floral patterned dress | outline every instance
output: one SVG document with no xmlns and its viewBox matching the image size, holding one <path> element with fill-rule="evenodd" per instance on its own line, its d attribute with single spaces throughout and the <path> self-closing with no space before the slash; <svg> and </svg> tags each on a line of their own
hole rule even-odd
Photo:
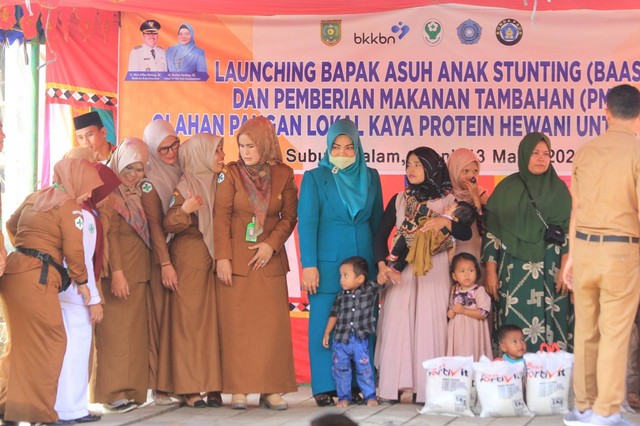
<svg viewBox="0 0 640 426">
<path fill-rule="evenodd" d="M 573 352 L 574 310 L 569 295 L 563 295 L 555 291 L 555 284 L 561 262 L 561 256 L 569 251 L 567 243 L 562 246 L 547 243 L 543 261 L 533 262 L 514 257 L 494 234 L 487 232 L 483 239 L 483 262 L 496 262 L 499 285 L 499 299 L 495 306 L 494 331 L 506 324 L 517 325 L 523 329 L 528 352 L 537 352 L 542 343 L 557 343 L 562 350 Z"/>
</svg>

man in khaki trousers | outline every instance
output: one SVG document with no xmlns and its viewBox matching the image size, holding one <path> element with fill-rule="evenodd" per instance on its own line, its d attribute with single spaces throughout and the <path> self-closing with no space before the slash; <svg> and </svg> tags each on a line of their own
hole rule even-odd
<svg viewBox="0 0 640 426">
<path fill-rule="evenodd" d="M 638 216 L 640 193 L 640 143 L 636 136 L 640 114 L 640 92 L 631 85 L 619 85 L 609 91 L 605 112 L 609 128 L 605 133 L 588 142 L 577 151 L 574 161 L 571 190 L 573 199 L 570 233 L 570 256 L 564 271 L 564 278 L 573 288 L 575 299 L 575 358 L 574 373 L 575 409 L 564 418 L 565 425 L 631 425 L 629 421 L 620 414 L 620 406 L 625 399 L 625 383 L 629 341 L 640 297 L 640 221 Z"/>
</svg>

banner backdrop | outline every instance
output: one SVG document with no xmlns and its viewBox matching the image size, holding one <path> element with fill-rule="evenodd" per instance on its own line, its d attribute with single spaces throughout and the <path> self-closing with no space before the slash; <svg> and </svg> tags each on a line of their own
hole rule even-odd
<svg viewBox="0 0 640 426">
<path fill-rule="evenodd" d="M 146 124 L 155 118 L 165 118 L 175 125 L 183 140 L 198 132 L 211 132 L 225 137 L 228 162 L 238 158 L 233 134 L 246 119 L 261 113 L 273 121 L 279 136 L 285 162 L 299 172 L 315 167 L 326 150 L 326 130 L 337 118 L 348 117 L 358 123 L 368 164 L 382 172 L 385 200 L 402 188 L 405 152 L 417 146 L 428 145 L 446 156 L 458 147 L 472 148 L 481 159 L 482 184 L 493 189 L 494 181 L 516 169 L 518 143 L 530 131 L 541 131 L 551 136 L 554 168 L 562 175 L 569 176 L 576 147 L 607 128 L 603 108 L 607 89 L 621 83 L 637 84 L 640 78 L 640 10 L 600 11 L 579 10 L 536 13 L 534 21 L 528 12 L 475 6 L 438 5 L 390 12 L 340 16 L 235 17 L 188 14 L 181 16 L 123 14 L 121 24 L 119 137 L 140 136 Z M 151 19 L 161 24 L 154 54 L 163 51 L 166 69 L 129 67 L 131 56 L 143 51 L 141 25 Z M 182 23 L 190 24 L 202 64 L 180 71 L 178 31 Z M 296 270 L 289 280 L 293 323 L 307 311 L 305 296 L 298 291 L 299 277 Z M 295 330 L 298 380 L 307 378 L 305 331 Z M 291 243 L 290 257 L 297 262 L 295 244 Z"/>
</svg>

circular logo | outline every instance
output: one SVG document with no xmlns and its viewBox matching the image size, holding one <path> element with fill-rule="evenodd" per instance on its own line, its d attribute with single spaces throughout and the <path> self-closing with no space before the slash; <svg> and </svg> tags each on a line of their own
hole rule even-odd
<svg viewBox="0 0 640 426">
<path fill-rule="evenodd" d="M 523 30 L 522 26 L 518 21 L 514 19 L 509 18 L 501 21 L 496 28 L 496 36 L 499 42 L 505 45 L 510 46 L 515 44 L 520 41 L 523 35 Z"/>
<path fill-rule="evenodd" d="M 479 24 L 472 20 L 468 19 L 460 24 L 457 28 L 457 33 L 461 43 L 469 45 L 478 43 L 481 35 L 482 29 Z"/>
<path fill-rule="evenodd" d="M 441 23 L 435 19 L 430 19 L 425 22 L 422 35 L 424 40 L 428 45 L 433 46 L 439 44 L 443 37 L 443 31 Z"/>
</svg>

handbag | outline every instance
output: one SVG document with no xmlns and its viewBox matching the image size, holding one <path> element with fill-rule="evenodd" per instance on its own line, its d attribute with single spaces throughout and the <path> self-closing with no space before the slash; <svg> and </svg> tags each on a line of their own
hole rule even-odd
<svg viewBox="0 0 640 426">
<path fill-rule="evenodd" d="M 519 176 L 522 181 L 527 192 L 528 196 L 537 215 L 545 227 L 545 230 L 543 238 L 545 242 L 554 244 L 559 245 L 563 245 L 566 239 L 564 231 L 560 225 L 552 224 L 547 224 L 542 215 L 529 191 L 528 187 L 520 175 Z"/>
</svg>

